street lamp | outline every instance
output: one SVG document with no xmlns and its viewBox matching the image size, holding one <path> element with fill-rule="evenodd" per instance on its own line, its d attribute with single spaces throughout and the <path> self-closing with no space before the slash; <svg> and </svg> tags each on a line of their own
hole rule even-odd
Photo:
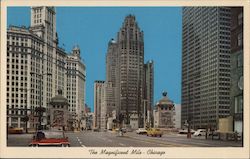
<svg viewBox="0 0 250 159">
<path fill-rule="evenodd" d="M 28 91 L 30 91 L 34 89 L 21 88 L 19 89 L 26 92 L 26 110 L 25 108 L 26 112 L 26 115 L 23 119 L 24 123 L 25 121 L 25 125 L 26 129 L 25 127 L 26 133 L 28 133 L 27 128 L 27 122 L 29 121 L 29 117 L 27 116 L 28 112 L 27 114 L 28 110 L 32 110 L 30 109 L 28 109 Z"/>
<path fill-rule="evenodd" d="M 190 113 L 190 83 L 183 82 L 183 85 L 187 85 L 188 89 L 188 98 L 187 113 L 187 121 L 186 119 L 188 128 L 187 138 L 191 138 L 190 125 L 191 122 L 189 121 L 191 120 Z"/>
<path fill-rule="evenodd" d="M 40 92 L 39 105 L 40 103 L 39 107 L 40 108 L 36 110 L 39 112 L 39 124 L 38 129 L 42 129 L 41 128 L 42 124 L 41 126 L 42 113 L 43 111 L 41 97 L 42 96 L 41 89 L 42 91 L 41 79 L 43 75 L 47 75 L 50 76 L 48 75 L 52 76 L 52 74 L 50 73 L 45 73 L 41 74 L 32 72 L 29 74 L 33 75 L 34 74 L 38 76 L 39 77 L 40 87 L 39 85 Z"/>
<path fill-rule="evenodd" d="M 147 100 L 145 99 L 143 100 L 144 108 L 144 128 L 148 127 L 147 126 L 146 122 L 147 124 L 147 121 L 146 116 L 148 118 L 149 113 L 148 115 L 147 113 L 147 109 L 148 111 L 147 106 Z"/>
<path fill-rule="evenodd" d="M 193 105 L 194 98 L 199 98 L 199 96 L 195 96 L 194 93 L 191 99 L 190 97 L 191 93 L 190 92 L 190 86 L 194 86 L 197 87 L 197 84 L 195 83 L 189 83 L 183 82 L 182 84 L 187 86 L 188 88 L 188 98 L 187 113 L 187 121 L 186 119 L 188 128 L 187 138 L 191 138 L 191 134 L 190 130 L 191 122 L 192 120 L 192 125 L 194 129 L 193 115 L 190 115 L 191 114 L 190 111 L 190 104 L 191 102 L 189 101 L 192 101 L 192 107 Z M 193 109 L 192 114 L 194 113 L 194 111 Z M 192 108 L 194 109 L 194 107 Z"/>
</svg>

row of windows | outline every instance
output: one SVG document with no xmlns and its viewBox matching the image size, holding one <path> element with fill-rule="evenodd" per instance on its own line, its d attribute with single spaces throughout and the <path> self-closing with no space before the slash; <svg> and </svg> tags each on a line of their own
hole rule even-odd
<svg viewBox="0 0 250 159">
<path fill-rule="evenodd" d="M 12 58 L 16 57 L 16 58 L 20 59 L 18 58 L 25 58 L 26 59 L 27 58 L 27 54 L 21 53 L 11 53 L 12 54 Z M 7 53 L 7 57 L 10 57 L 10 53 L 8 52 Z M 7 60 L 7 62 L 8 62 L 8 61 Z M 13 61 L 12 60 L 12 62 L 13 62 Z"/>
<path fill-rule="evenodd" d="M 7 109 L 7 115 L 27 115 L 27 111 L 13 111 L 15 110 L 9 111 Z"/>
<path fill-rule="evenodd" d="M 11 51 L 22 52 L 23 53 L 24 52 L 28 52 L 28 49 L 24 48 L 26 49 L 22 48 L 14 47 L 7 47 L 7 51 Z"/>
<path fill-rule="evenodd" d="M 9 46 L 10 44 L 17 46 L 20 46 L 25 47 L 23 46 L 28 47 L 28 45 L 25 41 L 25 43 L 21 42 L 22 43 L 16 42 L 16 44 L 13 40 L 12 43 L 9 42 L 11 41 L 7 41 L 7 45 Z M 21 45 L 19 45 L 19 44 L 20 44 Z"/>
<path fill-rule="evenodd" d="M 10 37 L 12 37 L 12 40 L 16 40 L 19 41 L 19 40 L 27 42 L 28 41 L 27 37 L 23 37 L 25 38 L 21 37 L 20 40 L 18 36 L 13 36 L 7 35 L 7 40 L 10 40 Z"/>
</svg>

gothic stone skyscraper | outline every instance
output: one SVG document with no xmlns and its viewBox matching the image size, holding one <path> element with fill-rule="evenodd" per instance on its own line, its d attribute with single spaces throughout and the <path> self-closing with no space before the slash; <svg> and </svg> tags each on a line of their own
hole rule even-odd
<svg viewBox="0 0 250 159">
<path fill-rule="evenodd" d="M 218 125 L 218 119 L 229 116 L 230 112 L 230 25 L 231 15 L 230 8 L 222 7 L 183 7 L 183 17 L 182 49 L 182 115 L 181 113 L 182 127 L 187 120 L 192 128 L 204 128 L 209 127 L 216 128 Z"/>
<path fill-rule="evenodd" d="M 125 19 L 117 37 L 118 53 L 118 77 L 117 84 L 119 97 L 117 103 L 119 112 L 125 114 L 125 120 L 126 124 L 129 124 L 129 116 L 133 113 L 138 114 L 139 122 L 142 115 L 141 109 L 142 107 L 143 90 L 142 86 L 143 82 L 143 77 L 144 55 L 144 42 L 143 33 L 140 29 L 136 21 L 135 16 L 129 14 Z"/>
</svg>

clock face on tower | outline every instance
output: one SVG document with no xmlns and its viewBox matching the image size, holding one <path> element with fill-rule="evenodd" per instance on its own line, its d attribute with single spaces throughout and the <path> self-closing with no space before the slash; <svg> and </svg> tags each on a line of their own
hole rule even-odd
<svg viewBox="0 0 250 159">
<path fill-rule="evenodd" d="M 238 86 L 240 90 L 243 90 L 243 76 L 241 76 L 238 81 Z"/>
</svg>

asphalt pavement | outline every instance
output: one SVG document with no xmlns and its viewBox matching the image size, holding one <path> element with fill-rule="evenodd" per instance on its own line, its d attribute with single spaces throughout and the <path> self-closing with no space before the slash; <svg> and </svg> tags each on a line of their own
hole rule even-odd
<svg viewBox="0 0 250 159">
<path fill-rule="evenodd" d="M 227 141 L 217 140 L 205 139 L 205 137 L 194 137 L 193 135 L 191 139 L 186 137 L 186 135 L 174 134 L 165 134 L 161 137 L 151 137 L 144 135 L 139 135 L 134 132 L 128 132 L 121 136 L 116 132 L 111 131 L 103 132 L 84 131 L 82 132 L 66 132 L 72 147 L 242 147 L 242 141 Z M 14 147 L 22 147 L 28 146 L 32 138 L 32 134 L 8 134 L 7 146 Z"/>
</svg>

